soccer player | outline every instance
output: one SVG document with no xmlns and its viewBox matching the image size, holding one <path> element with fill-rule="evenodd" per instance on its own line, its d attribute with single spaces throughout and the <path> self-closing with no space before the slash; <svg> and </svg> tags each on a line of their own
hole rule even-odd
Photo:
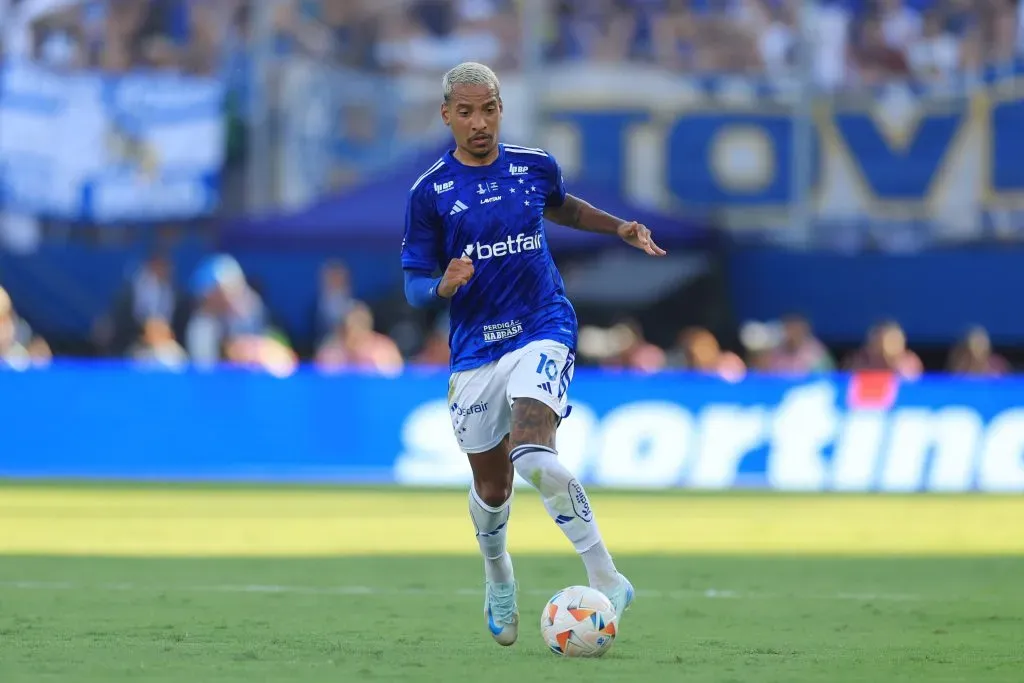
<svg viewBox="0 0 1024 683">
<path fill-rule="evenodd" d="M 494 640 L 508 646 L 517 640 L 519 619 L 512 562 L 505 546 L 515 472 L 537 489 L 549 514 L 583 559 L 590 585 L 606 594 L 620 616 L 633 600 L 633 586 L 617 569 L 602 539 L 584 488 L 557 458 L 556 429 L 568 414 L 567 391 L 573 375 L 578 322 L 545 241 L 543 219 L 576 229 L 614 235 L 652 256 L 664 256 L 646 226 L 616 218 L 567 193 L 558 163 L 544 150 L 498 143 L 503 107 L 498 79 L 489 67 L 465 62 L 443 76 L 442 119 L 451 129 L 456 145 L 417 180 L 409 192 L 402 255 L 407 300 L 417 308 L 450 301 L 451 374 L 447 399 L 455 435 L 470 464 L 474 481 L 468 504 L 485 567 L 485 614 Z"/>
</svg>

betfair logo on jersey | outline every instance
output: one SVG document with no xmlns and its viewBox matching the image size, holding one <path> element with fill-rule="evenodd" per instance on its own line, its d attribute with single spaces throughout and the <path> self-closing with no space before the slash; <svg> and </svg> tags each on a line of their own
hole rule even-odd
<svg viewBox="0 0 1024 683">
<path fill-rule="evenodd" d="M 479 242 L 470 245 L 466 253 L 470 255 L 475 254 L 476 260 L 484 260 L 492 258 L 498 258 L 542 249 L 542 239 L 541 232 L 530 235 L 520 233 L 514 237 L 510 236 L 503 241 L 490 244 L 484 244 Z"/>
<path fill-rule="evenodd" d="M 443 183 L 434 183 L 433 186 L 435 190 L 436 194 L 440 194 L 448 192 L 454 188 L 454 181 L 448 181 Z"/>
<path fill-rule="evenodd" d="M 509 173 L 513 176 L 524 175 L 528 173 L 528 166 L 523 166 L 512 164 L 510 164 L 509 169 Z"/>
</svg>

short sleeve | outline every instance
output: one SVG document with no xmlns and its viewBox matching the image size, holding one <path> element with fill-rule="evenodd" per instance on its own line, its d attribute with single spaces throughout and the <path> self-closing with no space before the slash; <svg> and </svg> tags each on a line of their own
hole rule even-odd
<svg viewBox="0 0 1024 683">
<path fill-rule="evenodd" d="M 566 197 L 566 192 L 562 170 L 554 156 L 549 154 L 548 159 L 548 168 L 550 188 L 546 197 L 546 206 L 556 208 L 564 204 Z"/>
<path fill-rule="evenodd" d="M 407 205 L 404 235 L 402 245 L 402 263 L 403 269 L 434 271 L 440 261 L 437 250 L 440 234 L 443 229 L 432 201 L 422 192 L 415 189 L 410 193 Z"/>
</svg>

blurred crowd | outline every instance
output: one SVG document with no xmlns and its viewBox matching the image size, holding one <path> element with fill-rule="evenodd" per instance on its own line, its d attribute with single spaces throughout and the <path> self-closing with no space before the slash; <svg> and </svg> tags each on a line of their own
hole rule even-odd
<svg viewBox="0 0 1024 683">
<path fill-rule="evenodd" d="M 467 55 L 496 65 L 503 72 L 520 65 L 522 14 L 537 6 L 544 6 L 545 56 L 549 62 L 640 62 L 680 72 L 736 73 L 787 76 L 798 70 L 801 27 L 808 37 L 809 62 L 820 84 L 829 87 L 879 83 L 894 78 L 943 79 L 960 70 L 973 71 L 985 65 L 1005 63 L 1020 51 L 1021 21 L 1017 0 L 821 0 L 804 13 L 804 0 L 544 0 L 536 4 L 521 0 L 399 0 L 391 3 L 368 0 L 324 0 L 309 2 L 295 1 L 280 5 L 274 19 L 280 48 L 331 58 L 350 67 L 399 73 L 440 71 Z"/>
<path fill-rule="evenodd" d="M 186 288 L 178 286 L 171 261 L 157 252 L 128 277 L 105 315 L 94 322 L 94 343 L 98 355 L 128 359 L 144 366 L 164 369 L 207 368 L 223 364 L 288 376 L 305 360 L 322 372 L 364 371 L 394 376 L 408 366 L 448 367 L 448 320 L 443 310 L 425 333 L 416 333 L 411 343 L 397 324 L 389 337 L 376 321 L 372 307 L 354 296 L 350 273 L 343 261 L 327 261 L 321 269 L 316 296 L 308 317 L 316 341 L 311 352 L 301 359 L 273 313 L 233 256 L 221 254 L 210 257 L 190 274 Z M 724 349 L 714 334 L 704 327 L 681 328 L 673 345 L 664 349 L 648 341 L 640 324 L 630 318 L 606 328 L 583 324 L 578 340 L 579 365 L 650 373 L 684 369 L 736 381 L 750 372 L 797 377 L 834 371 L 887 371 L 911 380 L 926 371 L 921 359 L 910 347 L 898 321 L 882 321 L 868 331 L 862 347 L 839 359 L 815 336 L 810 322 L 797 314 L 776 321 L 747 323 L 740 327 L 738 351 Z M 21 368 L 50 362 L 50 347 L 20 316 L 7 293 L 0 287 L 0 364 Z M 995 377 L 1013 372 L 1009 362 L 994 351 L 985 329 L 974 328 L 949 352 L 944 369 L 950 374 Z"/>
<path fill-rule="evenodd" d="M 890 372 L 906 379 L 915 379 L 926 371 L 921 359 L 908 345 L 905 333 L 897 321 L 883 320 L 869 330 L 862 345 L 844 357 L 836 358 L 816 336 L 808 320 L 794 313 L 778 321 L 745 323 L 739 331 L 740 353 L 724 349 L 709 329 L 689 326 L 679 332 L 675 345 L 668 349 L 662 349 L 645 340 L 641 328 L 633 321 L 624 321 L 606 329 L 584 327 L 580 332 L 580 356 L 606 369 L 629 369 L 649 373 L 667 370 L 686 370 L 709 374 L 730 380 L 739 380 L 749 372 L 783 376 L 804 376 L 835 371 L 863 372 L 870 371 Z M 987 332 L 980 327 L 971 329 L 949 353 L 943 370 L 949 374 L 994 377 L 1009 374 L 1012 370 L 1006 359 L 993 351 Z"/>
<path fill-rule="evenodd" d="M 822 0 L 813 4 L 795 0 L 561 0 L 558 4 L 556 37 L 551 54 L 562 59 L 639 60 L 682 71 L 791 75 L 800 67 L 800 34 L 808 36 L 808 61 L 820 86 L 871 85 L 898 77 L 927 81 L 947 78 L 958 70 L 974 71 L 987 64 L 1005 63 L 1019 53 L 1020 19 L 1016 0 Z"/>
<path fill-rule="evenodd" d="M 240 27 L 242 3 L 231 0 L 196 1 L 192 0 L 0 0 L 0 54 L 9 59 L 31 60 L 55 69 L 95 69 L 116 73 L 139 69 L 171 70 L 202 74 L 214 73 L 225 65 L 225 59 L 244 31 Z"/>
<path fill-rule="evenodd" d="M 488 62 L 504 73 L 521 65 L 523 16 L 540 6 L 546 59 L 550 61 L 642 62 L 677 71 L 786 75 L 797 69 L 800 25 L 811 39 L 809 61 L 822 85 L 872 84 L 892 78 L 942 79 L 954 72 L 1010 61 L 1021 49 L 1022 21 L 1017 0 L 819 0 L 804 12 L 805 0 L 264 0 L 15 0 L 0 0 L 0 52 L 15 58 L 30 57 L 56 67 L 103 69 L 116 72 L 132 68 L 169 68 L 201 73 L 245 67 L 243 54 L 259 26 L 268 30 L 274 55 L 306 55 L 324 63 L 360 71 L 399 74 L 442 71 L 466 57 Z"/>
<path fill-rule="evenodd" d="M 682 72 L 711 72 L 786 75 L 798 67 L 798 47 L 801 21 L 811 39 L 811 61 L 822 85 L 872 84 L 890 78 L 911 77 L 927 80 L 946 77 L 958 70 L 975 70 L 986 64 L 1007 62 L 1019 51 L 1020 19 L 1016 0 L 822 0 L 810 11 L 802 15 L 803 0 L 551 0 L 546 3 L 546 56 L 550 61 L 643 62 Z M 281 5 L 276 20 L 280 45 L 325 56 L 334 55 L 349 66 L 398 72 L 442 70 L 463 55 L 473 55 L 506 71 L 519 65 L 520 13 L 535 5 L 511 0 L 413 0 L 385 3 L 323 0 L 319 3 L 295 2 Z"/>
</svg>

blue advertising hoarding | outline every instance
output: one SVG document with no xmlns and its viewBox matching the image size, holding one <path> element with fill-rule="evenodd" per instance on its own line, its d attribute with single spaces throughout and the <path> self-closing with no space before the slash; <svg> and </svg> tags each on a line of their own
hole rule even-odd
<svg viewBox="0 0 1024 683">
<path fill-rule="evenodd" d="M 933 377 L 903 384 L 872 376 L 793 379 L 754 377 L 736 383 L 684 374 L 640 376 L 581 369 L 570 391 L 573 412 L 559 431 L 559 456 L 589 485 L 652 489 L 688 488 L 718 490 L 757 488 L 792 491 L 947 491 L 1024 492 L 1024 381 Z M 64 366 L 22 372 L 0 371 L 0 476 L 291 482 L 390 483 L 409 485 L 466 485 L 469 469 L 452 436 L 445 395 L 446 372 L 411 370 L 396 378 L 353 374 L 323 375 L 306 369 L 286 379 L 241 371 L 203 373 L 130 370 L 118 365 Z"/>
<path fill-rule="evenodd" d="M 0 203 L 13 210 L 70 220 L 102 223 L 125 220 L 142 221 L 196 217 L 211 213 L 219 203 L 221 174 L 225 156 L 224 84 L 220 79 L 151 72 L 133 72 L 117 75 L 88 72 L 62 72 L 23 62 L 7 62 L 0 70 Z"/>
</svg>

